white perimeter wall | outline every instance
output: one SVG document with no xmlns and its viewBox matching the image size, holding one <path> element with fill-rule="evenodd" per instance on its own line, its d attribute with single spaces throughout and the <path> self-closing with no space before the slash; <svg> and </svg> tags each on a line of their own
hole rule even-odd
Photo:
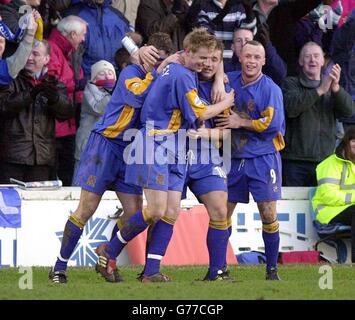
<svg viewBox="0 0 355 320">
<path fill-rule="evenodd" d="M 60 248 L 61 235 L 68 217 L 77 207 L 80 193 L 80 188 L 63 188 L 57 191 L 26 191 L 18 189 L 22 199 L 22 227 L 17 229 L 0 228 L 0 267 L 11 266 L 53 266 Z M 312 250 L 317 237 L 313 229 L 309 211 L 308 188 L 283 188 L 283 199 L 276 204 L 279 217 L 281 241 L 280 246 L 280 251 L 307 250 Z M 70 261 L 69 265 L 94 265 L 96 261 L 94 249 L 99 243 L 108 241 L 115 221 L 107 220 L 107 216 L 114 213 L 120 204 L 113 192 L 106 192 L 96 213 L 86 226 L 82 237 Z M 251 200 L 248 205 L 239 204 L 235 210 L 233 217 L 233 231 L 230 241 L 235 254 L 250 250 L 264 250 L 261 234 L 261 223 L 255 201 Z M 182 207 L 188 208 L 199 203 L 190 192 L 187 200 L 182 201 Z M 129 259 L 125 251 L 120 256 L 118 262 L 122 265 L 129 264 Z"/>
</svg>

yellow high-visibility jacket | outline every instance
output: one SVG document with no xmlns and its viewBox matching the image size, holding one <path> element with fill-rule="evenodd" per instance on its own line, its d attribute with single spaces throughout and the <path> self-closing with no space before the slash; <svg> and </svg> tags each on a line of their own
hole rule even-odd
<svg viewBox="0 0 355 320">
<path fill-rule="evenodd" d="M 324 160 L 318 165 L 316 170 L 318 185 L 315 195 L 312 200 L 312 205 L 315 212 L 317 221 L 323 224 L 327 224 L 336 216 L 350 206 L 355 204 L 355 164 L 348 160 L 343 159 L 334 154 Z"/>
</svg>

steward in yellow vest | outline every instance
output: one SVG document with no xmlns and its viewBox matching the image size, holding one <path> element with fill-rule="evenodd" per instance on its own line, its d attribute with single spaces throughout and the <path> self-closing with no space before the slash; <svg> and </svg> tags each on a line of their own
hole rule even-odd
<svg viewBox="0 0 355 320">
<path fill-rule="evenodd" d="M 352 226 L 351 232 L 352 236 L 352 262 L 355 262 L 355 127 L 351 127 L 346 133 L 334 154 L 322 161 L 316 168 L 318 187 L 312 202 L 312 206 L 316 213 L 316 220 L 323 224 L 340 223 Z"/>
<path fill-rule="evenodd" d="M 316 193 L 312 201 L 313 208 L 317 214 L 316 218 L 320 223 L 327 224 L 337 215 L 349 207 L 355 205 L 355 129 L 351 128 L 346 134 L 340 144 L 337 148 L 335 153 L 324 160 L 317 166 L 316 170 L 318 186 Z"/>
</svg>

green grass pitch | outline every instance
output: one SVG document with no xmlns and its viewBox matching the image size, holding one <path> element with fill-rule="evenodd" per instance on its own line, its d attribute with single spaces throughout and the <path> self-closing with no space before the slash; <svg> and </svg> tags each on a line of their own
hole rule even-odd
<svg viewBox="0 0 355 320">
<path fill-rule="evenodd" d="M 22 276 L 29 276 L 29 273 L 22 273 L 16 268 L 0 268 L 0 300 L 15 299 L 34 300 L 39 299 L 88 300 L 92 299 L 105 300 L 158 300 L 162 299 L 167 300 L 266 300 L 282 299 L 280 300 L 305 300 L 319 299 L 344 300 L 355 299 L 355 266 L 349 265 L 331 265 L 331 273 L 324 274 L 319 272 L 320 265 L 281 265 L 279 269 L 279 274 L 283 281 L 265 281 L 265 266 L 231 266 L 230 271 L 235 281 L 231 282 L 221 281 L 211 282 L 195 281 L 205 276 L 207 266 L 171 267 L 163 267 L 162 272 L 170 276 L 174 280 L 169 283 L 142 284 L 135 279 L 142 267 L 122 267 L 120 271 L 125 281 L 121 283 L 108 283 L 99 275 L 95 273 L 94 268 L 68 268 L 68 284 L 53 284 L 48 279 L 49 268 L 39 267 L 32 268 L 32 282 L 33 288 L 25 290 L 18 287 L 22 283 L 28 284 L 27 280 L 23 280 Z M 330 289 L 321 289 L 319 283 L 332 288 Z"/>
</svg>

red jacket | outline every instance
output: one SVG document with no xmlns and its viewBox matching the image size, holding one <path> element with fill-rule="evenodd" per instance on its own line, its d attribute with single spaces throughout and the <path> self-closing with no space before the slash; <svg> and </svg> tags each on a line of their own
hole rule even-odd
<svg viewBox="0 0 355 320">
<path fill-rule="evenodd" d="M 75 86 L 74 71 L 70 63 L 70 57 L 74 50 L 74 49 L 70 43 L 57 29 L 53 29 L 49 38 L 48 41 L 51 47 L 50 58 L 48 66 L 48 74 L 56 76 L 62 83 L 64 83 L 67 89 L 67 93 L 72 103 L 74 100 L 74 94 L 76 94 L 76 102 L 80 104 L 83 92 L 81 91 L 75 92 Z M 76 134 L 75 117 L 68 120 L 61 122 L 56 121 L 56 137 L 62 137 Z M 81 67 L 80 72 L 79 79 L 83 79 L 84 75 Z"/>
</svg>

